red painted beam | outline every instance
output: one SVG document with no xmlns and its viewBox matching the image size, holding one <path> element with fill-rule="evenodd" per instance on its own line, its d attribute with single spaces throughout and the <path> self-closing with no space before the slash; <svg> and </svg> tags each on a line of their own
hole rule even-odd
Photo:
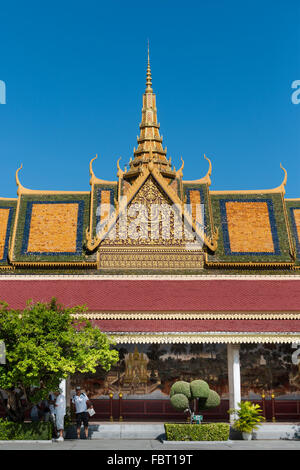
<svg viewBox="0 0 300 470">
<path fill-rule="evenodd" d="M 98 326 L 102 332 L 192 332 L 250 332 L 300 332 L 300 320 L 212 320 L 92 320 L 93 325 Z"/>
</svg>

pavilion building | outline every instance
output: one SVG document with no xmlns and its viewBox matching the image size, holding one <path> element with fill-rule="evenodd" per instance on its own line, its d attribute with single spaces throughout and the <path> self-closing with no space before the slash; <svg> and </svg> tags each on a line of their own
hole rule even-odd
<svg viewBox="0 0 300 470">
<path fill-rule="evenodd" d="M 221 394 L 223 407 L 217 416 L 222 417 L 229 405 L 234 406 L 243 398 L 258 399 L 264 393 L 273 394 L 284 403 L 282 417 L 299 419 L 300 377 L 297 344 L 300 340 L 300 199 L 285 199 L 287 172 L 283 167 L 283 181 L 277 188 L 262 190 L 211 191 L 212 164 L 208 158 L 208 170 L 205 176 L 188 182 L 183 177 L 184 161 L 178 170 L 174 167 L 162 142 L 148 54 L 148 62 L 139 137 L 128 166 L 122 169 L 118 160 L 116 181 L 109 181 L 96 177 L 93 170 L 93 158 L 90 163 L 90 191 L 39 191 L 24 187 L 19 180 L 20 167 L 16 172 L 17 198 L 0 198 L 0 298 L 14 308 L 24 309 L 27 300 L 48 301 L 53 297 L 66 306 L 87 305 L 86 317 L 115 340 L 121 363 L 107 374 L 99 371 L 92 376 L 71 377 L 71 387 L 82 382 L 91 398 L 98 403 L 99 417 L 106 416 L 107 397 L 123 395 L 123 417 L 154 418 L 172 416 L 167 404 L 169 391 L 174 380 L 202 378 Z"/>
</svg>

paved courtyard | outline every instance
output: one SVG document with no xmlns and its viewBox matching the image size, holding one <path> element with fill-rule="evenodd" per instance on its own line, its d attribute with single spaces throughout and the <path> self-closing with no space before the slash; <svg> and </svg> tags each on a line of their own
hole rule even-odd
<svg viewBox="0 0 300 470">
<path fill-rule="evenodd" d="M 300 450 L 300 441 L 270 440 L 234 441 L 230 441 L 222 443 L 210 443 L 164 444 L 158 440 L 83 440 L 85 439 L 76 440 L 68 439 L 63 442 L 31 443 L 25 442 L 11 443 L 13 442 L 5 443 L 3 440 L 0 444 L 0 451 L 5 450 L 45 450 L 49 451 L 66 450 L 92 450 L 113 451 L 112 456 L 117 450 L 128 451 L 152 451 L 152 453 L 156 451 L 167 453 L 172 453 L 172 451 L 219 450 L 244 450 L 248 451 L 263 450 Z"/>
</svg>

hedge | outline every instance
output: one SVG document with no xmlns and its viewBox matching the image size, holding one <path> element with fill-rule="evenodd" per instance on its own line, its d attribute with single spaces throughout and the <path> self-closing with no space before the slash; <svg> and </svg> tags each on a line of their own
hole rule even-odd
<svg viewBox="0 0 300 470">
<path fill-rule="evenodd" d="M 17 423 L 0 419 L 0 440 L 52 440 L 52 424 L 49 422 Z"/>
<path fill-rule="evenodd" d="M 167 424 L 166 422 L 165 427 L 166 439 L 169 441 L 224 441 L 228 440 L 229 436 L 230 427 L 229 423 L 216 423 L 194 424 Z"/>
</svg>

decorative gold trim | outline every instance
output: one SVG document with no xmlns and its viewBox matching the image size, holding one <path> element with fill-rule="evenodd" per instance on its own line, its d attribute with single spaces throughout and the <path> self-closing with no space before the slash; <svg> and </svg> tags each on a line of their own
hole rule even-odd
<svg viewBox="0 0 300 470">
<path fill-rule="evenodd" d="M 198 236 L 202 239 L 205 245 L 212 251 L 216 251 L 218 244 L 217 242 L 219 235 L 217 226 L 212 233 L 212 236 L 210 237 L 207 236 L 202 229 L 197 226 L 196 222 L 188 212 L 183 210 L 184 208 L 180 199 L 173 189 L 167 185 L 157 169 L 153 167 L 151 173 L 154 177 L 158 183 L 163 189 L 175 205 L 180 208 L 182 213 L 184 212 L 184 216 L 186 220 L 194 230 Z"/>
<path fill-rule="evenodd" d="M 185 275 L 181 274 L 168 274 L 164 273 L 156 274 L 137 274 L 128 273 L 126 269 L 126 274 L 112 273 L 107 274 L 103 273 L 94 273 L 88 275 L 67 273 L 31 274 L 27 273 L 23 274 L 16 273 L 8 278 L 6 275 L 0 276 L 0 281 L 14 280 L 33 281 L 38 280 L 42 281 L 57 280 L 69 280 L 67 281 L 79 280 L 83 282 L 89 282 L 93 280 L 99 281 L 108 280 L 115 282 L 132 281 L 138 280 L 139 281 L 152 280 L 156 282 L 166 281 L 164 280 L 177 281 L 191 281 L 195 282 L 211 280 L 216 281 L 245 281 L 258 282 L 262 280 L 286 282 L 284 281 L 300 281 L 300 274 L 272 274 L 264 275 L 254 272 L 247 274 L 194 274 Z M 254 312 L 243 312 L 246 313 L 256 313 Z"/>
<path fill-rule="evenodd" d="M 33 267 L 37 268 L 50 267 L 73 267 L 88 268 L 92 268 L 97 269 L 97 263 L 93 262 L 17 262 L 13 261 L 11 265 L 15 268 L 20 268 Z"/>
<path fill-rule="evenodd" d="M 0 270 L 14 270 L 14 267 L 11 265 L 0 265 Z"/>
<path fill-rule="evenodd" d="M 289 250 L 291 258 L 292 258 L 293 262 L 295 262 L 297 257 L 296 251 L 296 247 L 292 236 L 289 222 L 286 205 L 284 201 L 284 193 L 281 193 L 281 197 L 283 209 L 284 216 L 287 230 L 289 243 L 290 250 Z"/>
<path fill-rule="evenodd" d="M 22 186 L 20 183 L 18 175 L 19 172 L 22 168 L 22 163 L 21 165 L 16 171 L 15 177 L 16 181 L 16 184 L 18 188 L 17 191 L 17 196 L 18 194 L 16 213 L 14 219 L 14 225 L 13 229 L 12 236 L 9 240 L 8 260 L 11 261 L 13 260 L 13 253 L 15 242 L 17 227 L 19 215 L 21 199 L 21 190 Z"/>
<path fill-rule="evenodd" d="M 110 332 L 106 334 L 118 344 L 132 343 L 141 344 L 146 344 L 153 343 L 157 344 L 192 343 L 217 343 L 230 344 L 253 343 L 271 343 L 275 344 L 286 343 L 296 343 L 300 342 L 300 333 L 293 334 L 287 333 L 270 333 L 266 334 L 262 333 L 253 334 L 237 333 L 227 333 L 219 332 L 215 334 L 209 333 L 173 333 L 169 332 L 163 333 L 154 333 L 149 334 L 145 333 L 125 333 L 123 334 Z"/>
<path fill-rule="evenodd" d="M 97 159 L 98 155 L 96 153 L 96 156 L 91 159 L 89 165 L 90 181 L 90 185 L 94 184 L 93 183 L 94 177 L 95 179 L 95 174 L 94 174 L 92 165 L 93 161 Z"/>
<path fill-rule="evenodd" d="M 119 201 L 119 205 L 117 209 L 108 219 L 107 223 L 98 236 L 98 233 L 94 239 L 91 232 L 87 227 L 86 232 L 86 246 L 89 251 L 94 251 L 99 245 L 111 228 L 116 221 L 119 216 L 125 209 L 136 193 L 146 179 L 150 175 L 149 169 L 145 168 L 142 173 L 133 184 L 126 193 L 126 197 Z"/>
<path fill-rule="evenodd" d="M 121 156 L 117 161 L 117 166 L 118 170 L 117 174 L 118 180 L 118 199 L 116 203 L 116 207 L 118 208 L 119 202 L 121 198 L 121 187 L 124 173 L 122 169 L 120 167 L 119 163 L 121 159 Z"/>
<path fill-rule="evenodd" d="M 9 201 L 13 201 L 18 199 L 19 198 L 14 198 L 4 197 L 0 197 L 0 201 L 3 201 L 1 200 L 8 202 Z"/>
<path fill-rule="evenodd" d="M 208 202 L 209 212 L 210 226 L 213 233 L 215 230 L 213 216 L 213 212 L 212 207 L 210 194 L 209 187 L 207 184 L 206 186 L 207 200 Z"/>
<path fill-rule="evenodd" d="M 281 193 L 285 194 L 285 188 L 287 181 L 287 172 L 285 168 L 281 165 L 281 164 L 280 162 L 280 167 L 284 172 L 285 174 L 284 179 L 279 187 L 280 188 L 282 189 Z"/>
<path fill-rule="evenodd" d="M 117 174 L 118 178 L 123 178 L 124 172 L 120 167 L 120 164 L 119 163 L 121 159 L 121 156 L 117 161 L 117 167 L 118 171 Z"/>
<path fill-rule="evenodd" d="M 93 239 L 90 229 L 86 228 L 86 246 L 89 251 L 93 251 L 98 247 L 105 236 L 116 222 L 119 216 L 123 212 L 150 174 L 154 177 L 157 182 L 174 204 L 176 204 L 179 209 L 184 215 L 186 220 L 195 231 L 201 238 L 206 246 L 213 251 L 217 250 L 218 231 L 218 227 L 212 232 L 212 237 L 208 237 L 203 230 L 198 227 L 195 220 L 192 217 L 186 210 L 184 213 L 184 208 L 181 200 L 172 188 L 168 186 L 158 170 L 154 165 L 152 160 L 150 159 L 148 166 L 144 168 L 141 174 L 127 191 L 126 196 L 119 204 L 114 214 L 111 215 L 102 231 Z M 150 156 L 152 151 L 150 148 Z"/>
<path fill-rule="evenodd" d="M 182 252 L 191 254 L 195 252 L 203 254 L 203 251 L 201 249 L 197 250 L 188 250 L 183 246 L 165 246 L 157 245 L 154 249 L 152 245 L 136 246 L 110 245 L 106 246 L 102 246 L 101 249 L 104 251 L 108 251 L 126 252 L 126 251 L 130 252 L 134 251 L 135 252 L 147 252 L 152 253 L 153 251 L 158 252 Z"/>
<path fill-rule="evenodd" d="M 87 191 L 75 191 L 55 190 L 34 190 L 26 188 L 21 184 L 19 178 L 18 174 L 19 172 L 23 167 L 22 163 L 20 167 L 21 168 L 18 168 L 15 175 L 17 187 L 18 187 L 17 192 L 18 195 L 25 194 L 88 194 L 91 192 Z"/>
<path fill-rule="evenodd" d="M 124 269 L 128 271 L 145 270 L 154 270 L 169 271 L 177 270 L 177 271 L 189 269 L 190 270 L 196 270 L 203 269 L 203 250 L 196 250 L 190 251 L 183 247 L 168 247 L 162 246 L 152 247 L 148 245 L 144 247 L 108 246 L 100 246 L 98 251 L 100 260 L 99 269 L 104 270 L 109 269 L 110 271 Z"/>
<path fill-rule="evenodd" d="M 236 267 L 238 268 L 243 267 L 252 267 L 250 268 L 257 267 L 286 267 L 292 269 L 293 269 L 294 265 L 294 261 L 288 262 L 222 262 L 208 261 L 208 257 L 207 253 L 205 253 L 204 260 L 205 267 L 219 268 Z"/>
<path fill-rule="evenodd" d="M 16 181 L 17 189 L 18 187 L 17 192 L 18 196 L 22 191 L 22 189 L 24 189 L 20 182 L 18 174 L 19 172 L 23 167 L 22 163 L 21 165 L 16 171 L 15 177 Z"/>
<path fill-rule="evenodd" d="M 181 155 L 181 157 L 182 165 L 179 170 L 176 171 L 176 178 L 182 178 L 183 176 L 183 171 L 182 171 L 184 167 L 184 161 L 182 157 Z"/>
<path fill-rule="evenodd" d="M 217 313 L 189 312 L 182 313 L 174 312 L 133 312 L 129 313 L 117 312 L 102 312 L 94 313 L 74 314 L 75 319 L 81 316 L 87 319 L 100 320 L 300 320 L 300 313 L 231 313 L 221 312 Z"/>
<path fill-rule="evenodd" d="M 204 157 L 209 163 L 209 168 L 206 175 L 200 179 L 194 180 L 184 180 L 183 183 L 186 184 L 206 184 L 209 186 L 211 185 L 211 181 L 210 177 L 212 172 L 212 167 L 211 160 L 207 158 L 205 154 L 204 153 Z"/>
<path fill-rule="evenodd" d="M 244 262 L 246 263 L 238 262 L 234 263 L 230 262 L 223 262 L 225 263 L 217 262 L 211 262 L 205 261 L 205 267 L 220 268 L 225 268 L 229 267 L 230 268 L 234 267 L 235 268 L 248 267 L 252 268 L 257 267 L 274 267 L 283 268 L 283 267 L 292 269 L 294 268 L 294 264 L 293 262 L 279 263 L 272 263 L 250 262 Z"/>
<path fill-rule="evenodd" d="M 281 184 L 277 187 L 272 189 L 256 190 L 220 190 L 210 191 L 210 193 L 214 195 L 231 194 L 256 194 L 261 193 L 266 194 L 277 193 L 281 193 L 285 194 L 285 188 L 287 180 L 287 172 L 285 168 L 280 163 L 280 167 L 284 172 L 284 178 Z"/>
<path fill-rule="evenodd" d="M 94 186 L 93 182 L 94 174 L 92 166 L 92 162 L 97 158 L 97 153 L 95 158 L 91 159 L 89 166 L 90 176 L 91 193 L 90 194 L 90 201 L 89 220 L 89 229 L 90 233 L 92 233 L 93 215 L 93 206 L 94 190 Z"/>
<path fill-rule="evenodd" d="M 94 184 L 117 184 L 117 182 L 115 181 L 111 181 L 100 179 L 96 177 L 93 171 L 92 165 L 93 161 L 97 159 L 98 157 L 97 153 L 95 157 L 91 159 L 89 166 L 90 176 L 91 176 L 90 180 L 90 184 L 91 186 Z"/>
</svg>

